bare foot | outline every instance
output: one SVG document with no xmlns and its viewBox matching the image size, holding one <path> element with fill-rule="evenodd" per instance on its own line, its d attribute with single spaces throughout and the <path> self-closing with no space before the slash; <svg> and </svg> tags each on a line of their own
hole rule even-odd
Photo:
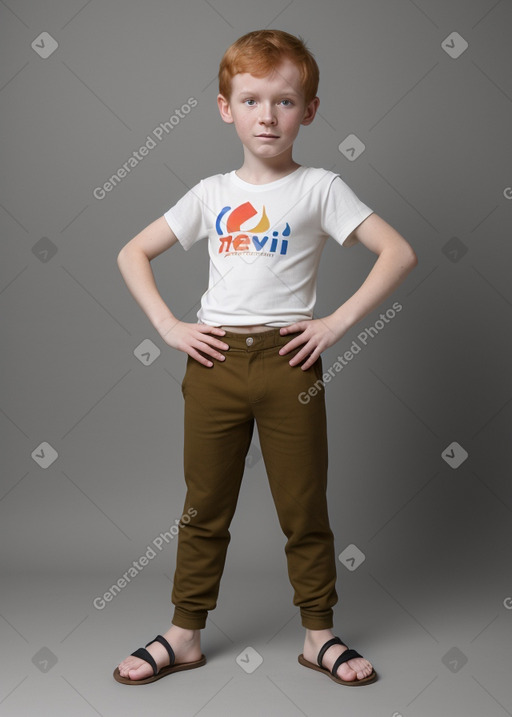
<svg viewBox="0 0 512 717">
<path fill-rule="evenodd" d="M 187 630 L 172 624 L 171 628 L 162 635 L 169 643 L 173 649 L 177 663 L 195 662 L 201 658 L 200 635 L 200 630 Z M 129 656 L 118 665 L 121 676 L 133 680 L 141 680 L 153 675 L 153 669 L 149 663 L 137 657 Z M 153 642 L 146 648 L 156 661 L 158 670 L 169 664 L 169 656 L 164 646 L 157 642 Z"/>
<path fill-rule="evenodd" d="M 370 662 L 364 658 L 354 658 L 338 666 L 336 676 L 346 681 L 360 680 L 369 676 L 372 672 L 373 668 Z M 317 665 L 317 660 L 318 654 L 322 646 L 330 639 L 334 637 L 333 631 L 326 629 L 324 630 L 306 630 L 306 634 L 303 653 L 305 659 Z M 322 661 L 322 666 L 327 669 L 331 670 L 337 658 L 348 649 L 346 645 L 335 644 L 328 648 L 324 654 Z"/>
</svg>

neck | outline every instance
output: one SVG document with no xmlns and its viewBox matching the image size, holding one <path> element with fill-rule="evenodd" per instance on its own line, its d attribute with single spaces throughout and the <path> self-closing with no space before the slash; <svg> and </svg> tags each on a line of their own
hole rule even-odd
<svg viewBox="0 0 512 717">
<path fill-rule="evenodd" d="M 244 162 L 241 168 L 235 171 L 241 179 L 250 183 L 259 184 L 269 183 L 287 175 L 294 171 L 301 166 L 292 159 L 291 150 L 285 155 L 281 155 L 276 157 L 262 159 L 247 152 L 244 147 Z"/>
</svg>

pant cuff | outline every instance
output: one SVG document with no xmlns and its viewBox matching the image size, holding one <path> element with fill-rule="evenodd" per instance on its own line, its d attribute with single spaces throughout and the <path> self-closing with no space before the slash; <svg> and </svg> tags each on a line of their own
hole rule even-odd
<svg viewBox="0 0 512 717">
<path fill-rule="evenodd" d="M 333 611 L 332 609 L 319 613 L 313 613 L 300 610 L 302 626 L 307 629 L 314 630 L 330 629 L 334 626 L 333 617 Z"/>
<path fill-rule="evenodd" d="M 175 607 L 174 614 L 172 620 L 173 624 L 184 629 L 197 630 L 202 629 L 206 626 L 207 612 L 191 613 L 179 607 Z"/>
</svg>

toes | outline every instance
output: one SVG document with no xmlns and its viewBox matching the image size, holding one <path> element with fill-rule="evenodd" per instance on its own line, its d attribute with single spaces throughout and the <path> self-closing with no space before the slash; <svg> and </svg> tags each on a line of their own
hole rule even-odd
<svg viewBox="0 0 512 717">
<path fill-rule="evenodd" d="M 130 657 L 122 661 L 118 666 L 120 676 L 134 680 L 144 679 L 152 674 L 151 666 L 138 658 Z"/>
<path fill-rule="evenodd" d="M 352 681 L 357 679 L 357 673 L 350 664 L 351 661 L 349 661 L 341 664 L 335 674 L 340 678 L 346 681 Z"/>
<path fill-rule="evenodd" d="M 357 673 L 347 665 L 347 669 L 343 672 L 345 673 L 340 677 L 343 679 L 347 681 L 353 681 L 357 679 Z M 339 672 L 338 670 L 338 674 L 339 676 Z"/>
<path fill-rule="evenodd" d="M 357 675 L 357 679 L 361 680 L 369 676 L 373 670 L 372 666 L 369 662 L 365 660 L 364 663 L 356 668 Z"/>
<path fill-rule="evenodd" d="M 124 660 L 118 665 L 118 669 L 121 676 L 125 677 L 128 671 L 127 660 Z"/>
<path fill-rule="evenodd" d="M 133 680 L 143 679 L 145 676 L 143 673 L 145 672 L 142 666 L 135 668 L 133 668 L 128 670 L 128 677 Z"/>
<path fill-rule="evenodd" d="M 126 675 L 129 669 L 133 669 L 140 666 L 140 662 L 135 660 L 132 656 L 122 661 L 119 665 L 119 670 L 121 674 Z"/>
<path fill-rule="evenodd" d="M 340 666 L 337 671 L 337 675 L 342 679 L 348 681 L 362 680 L 370 675 L 373 669 L 370 663 L 366 660 L 362 660 L 359 658 L 350 660 Z"/>
<path fill-rule="evenodd" d="M 150 665 L 146 663 L 140 663 L 142 664 L 130 668 L 127 672 L 127 677 L 132 680 L 137 680 L 144 679 L 152 675 L 153 671 Z"/>
</svg>

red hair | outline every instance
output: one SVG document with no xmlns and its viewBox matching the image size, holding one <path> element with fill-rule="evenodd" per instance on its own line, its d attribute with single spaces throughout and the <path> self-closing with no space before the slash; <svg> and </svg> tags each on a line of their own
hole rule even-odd
<svg viewBox="0 0 512 717">
<path fill-rule="evenodd" d="M 248 72 L 256 77 L 263 77 L 271 73 L 285 57 L 289 59 L 299 68 L 301 86 L 306 105 L 316 96 L 319 82 L 319 69 L 313 55 L 307 48 L 303 39 L 280 30 L 256 30 L 248 33 L 236 40 L 226 51 L 221 61 L 219 69 L 219 92 L 229 101 L 231 94 L 231 80 L 235 74 Z"/>
</svg>

